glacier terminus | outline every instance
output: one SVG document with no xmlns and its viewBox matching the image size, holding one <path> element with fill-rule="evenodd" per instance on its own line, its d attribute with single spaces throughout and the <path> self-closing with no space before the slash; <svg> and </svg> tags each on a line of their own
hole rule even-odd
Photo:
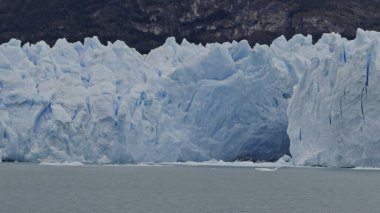
<svg viewBox="0 0 380 213">
<path fill-rule="evenodd" d="M 313 45 L 311 36 L 296 35 L 288 41 L 283 36 L 278 38 L 269 46 L 256 44 L 252 49 L 246 41 L 219 44 L 195 45 L 184 40 L 179 44 L 171 37 L 162 45 L 144 56 L 120 40 L 103 46 L 96 37 L 88 38 L 83 42 L 70 43 L 60 38 L 52 48 L 42 41 L 35 44 L 23 44 L 16 39 L 0 45 L 0 152 L 2 160 L 37 162 L 79 162 L 96 164 L 177 161 L 204 161 L 213 159 L 228 161 L 240 160 L 273 161 L 290 154 L 295 165 L 310 165 L 348 167 L 355 166 L 380 166 L 380 137 L 378 125 L 380 118 L 380 93 L 377 89 L 380 33 L 358 29 L 356 39 L 350 41 L 335 33 L 325 34 Z"/>
</svg>

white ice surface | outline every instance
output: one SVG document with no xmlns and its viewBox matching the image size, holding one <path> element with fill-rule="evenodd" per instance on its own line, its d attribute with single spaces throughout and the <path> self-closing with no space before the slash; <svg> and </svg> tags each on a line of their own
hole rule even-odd
<svg viewBox="0 0 380 213">
<path fill-rule="evenodd" d="M 275 160 L 288 153 L 289 140 L 286 133 L 287 123 L 286 109 L 293 85 L 297 82 L 296 67 L 304 63 L 296 57 L 288 57 L 292 44 L 297 50 L 304 41 L 306 46 L 311 44 L 311 38 L 299 37 L 297 42 L 280 38 L 272 47 L 256 45 L 252 50 L 247 41 L 219 44 L 195 45 L 184 40 L 181 44 L 177 44 L 174 38 L 168 38 L 164 45 L 152 51 L 147 55 L 142 55 L 121 41 L 102 45 L 95 37 L 85 39 L 84 43 L 68 43 L 65 39 L 60 40 L 51 48 L 43 42 L 23 45 L 16 40 L 0 45 L 0 149 L 3 160 L 42 162 L 74 162 L 108 164 L 119 163 L 179 161 L 204 161 L 214 159 L 228 161 L 239 159 Z"/>
<path fill-rule="evenodd" d="M 337 34 L 325 34 L 319 42 L 314 46 L 315 52 L 311 61 L 311 65 L 306 71 L 295 88 L 288 109 L 289 126 L 288 133 L 291 141 L 290 150 L 293 157 L 293 162 L 298 165 L 345 167 L 380 167 L 380 89 L 379 85 L 380 75 L 380 33 L 371 31 L 365 31 L 358 29 L 356 39 L 348 41 Z"/>
<path fill-rule="evenodd" d="M 168 38 L 164 45 L 143 56 L 120 41 L 103 45 L 95 38 L 86 38 L 84 43 L 69 43 L 62 38 L 51 48 L 43 42 L 32 45 L 27 44 L 22 46 L 20 41 L 14 40 L 0 46 L 0 153 L 3 160 L 42 162 L 73 162 L 106 164 L 144 162 L 209 161 L 213 159 L 225 161 L 250 159 L 261 160 L 275 160 L 288 153 L 289 137 L 291 141 L 290 151 L 295 165 L 379 167 L 380 163 L 379 105 L 380 95 L 377 82 L 380 78 L 379 71 L 379 33 L 359 30 L 356 40 L 348 41 L 336 34 L 327 34 L 314 46 L 311 37 L 297 35 L 288 41 L 283 37 L 278 37 L 270 46 L 260 45 L 251 48 L 246 41 L 219 44 L 195 45 L 185 41 L 178 45 L 173 38 Z"/>
</svg>

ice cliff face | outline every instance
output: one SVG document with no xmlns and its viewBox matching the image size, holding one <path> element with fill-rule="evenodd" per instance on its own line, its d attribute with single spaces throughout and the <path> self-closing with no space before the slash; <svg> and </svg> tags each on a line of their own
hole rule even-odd
<svg viewBox="0 0 380 213">
<path fill-rule="evenodd" d="M 380 33 L 358 30 L 356 40 L 349 41 L 336 34 L 327 34 L 313 46 L 311 37 L 297 35 L 288 41 L 283 37 L 274 40 L 271 46 L 259 45 L 251 48 L 246 41 L 220 44 L 194 45 L 185 40 L 178 45 L 173 38 L 168 38 L 164 45 L 143 56 L 120 41 L 103 45 L 95 38 L 86 39 L 84 43 L 70 43 L 59 39 L 52 49 L 43 42 L 22 46 L 16 39 L 0 46 L 0 152 L 2 160 L 33 161 L 78 161 L 88 163 L 123 163 L 147 161 L 201 161 L 210 159 L 233 160 L 239 159 L 274 160 L 289 152 L 289 142 L 294 165 L 349 166 L 380 166 L 380 135 L 378 131 L 380 93 L 377 88 L 377 81 L 380 77 L 378 69 Z"/>
<path fill-rule="evenodd" d="M 320 41 L 315 45 L 315 55 L 311 60 L 311 65 L 300 80 L 296 87 L 288 108 L 289 124 L 288 132 L 291 141 L 290 150 L 295 164 L 302 165 L 313 165 L 346 167 L 359 166 L 380 166 L 380 134 L 379 130 L 380 112 L 380 93 L 378 82 L 380 78 L 379 65 L 380 56 L 379 52 L 380 32 L 366 32 L 358 30 L 356 40 L 348 41 L 335 34 L 324 35 Z"/>
<path fill-rule="evenodd" d="M 154 50 L 149 55 L 142 55 L 122 42 L 109 43 L 105 47 L 95 38 L 86 39 L 84 43 L 70 43 L 59 39 L 52 49 L 43 42 L 31 45 L 20 46 L 20 41 L 14 40 L 0 46 L 0 147 L 2 160 L 31 161 L 77 161 L 91 163 L 123 163 L 143 161 L 172 161 L 191 160 L 198 161 L 212 159 L 232 160 L 239 159 L 274 160 L 288 153 L 289 141 L 286 131 L 287 127 L 286 110 L 293 86 L 297 81 L 296 67 L 303 61 L 294 56 L 287 56 L 290 51 L 294 51 L 304 44 L 311 46 L 311 37 L 299 37 L 294 41 L 287 42 L 284 38 L 278 39 L 271 47 L 259 45 L 252 49 L 245 40 L 239 43 L 210 44 L 205 46 L 191 44 L 184 40 L 179 46 L 172 37 L 168 39 L 164 45 Z"/>
</svg>

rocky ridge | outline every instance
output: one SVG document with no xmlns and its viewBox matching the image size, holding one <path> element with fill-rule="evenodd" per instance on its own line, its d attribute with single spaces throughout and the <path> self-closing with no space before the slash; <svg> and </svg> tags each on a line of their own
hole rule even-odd
<svg viewBox="0 0 380 213">
<path fill-rule="evenodd" d="M 97 35 L 102 42 L 122 40 L 142 53 L 147 53 L 152 49 L 161 45 L 167 37 L 174 36 L 179 40 L 185 38 L 191 42 L 199 43 L 220 42 L 247 39 L 251 45 L 256 43 L 267 44 L 280 35 L 284 35 L 289 38 L 296 34 L 312 34 L 314 40 L 319 39 L 322 34 L 328 32 L 337 32 L 348 38 L 354 38 L 357 27 L 380 31 L 380 0 L 321 0 L 317 1 L 299 0 L 187 0 L 180 1 L 168 0 L 56 0 L 0 0 L 0 43 L 6 42 L 13 38 L 32 43 L 43 40 L 52 45 L 60 38 L 64 37 L 71 41 L 77 41 L 90 36 Z"/>
</svg>

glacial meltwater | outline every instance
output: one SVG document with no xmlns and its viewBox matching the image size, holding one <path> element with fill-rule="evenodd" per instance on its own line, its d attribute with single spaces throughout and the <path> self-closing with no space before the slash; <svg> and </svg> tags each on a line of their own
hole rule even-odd
<svg viewBox="0 0 380 213">
<path fill-rule="evenodd" d="M 0 167 L 0 212 L 31 213 L 73 213 L 77 212 L 104 213 L 195 213 L 290 212 L 325 212 L 378 212 L 380 203 L 380 171 L 344 169 L 292 168 L 281 168 L 274 171 L 265 169 L 201 166 L 48 166 L 28 164 L 2 163 Z"/>
</svg>

